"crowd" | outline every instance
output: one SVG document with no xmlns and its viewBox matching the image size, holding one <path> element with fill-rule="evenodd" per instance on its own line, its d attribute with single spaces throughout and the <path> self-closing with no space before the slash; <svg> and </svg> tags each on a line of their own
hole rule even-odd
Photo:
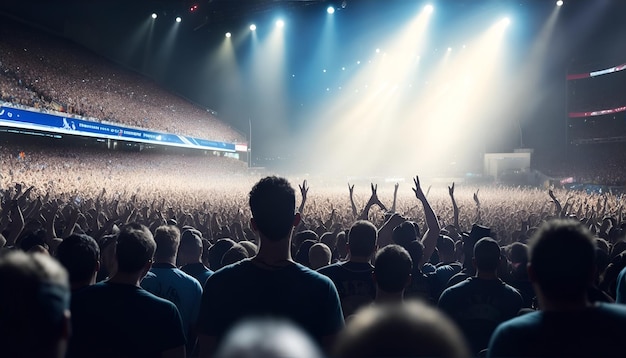
<svg viewBox="0 0 626 358">
<path fill-rule="evenodd" d="M 230 339 L 230 330 L 262 330 L 300 337 L 302 350 L 341 356 L 387 355 L 460 356 L 489 354 L 490 340 L 496 355 L 534 355 L 539 352 L 506 350 L 514 345 L 501 343 L 515 340 L 502 323 L 526 311 L 531 318 L 544 310 L 574 306 L 569 297 L 550 298 L 550 287 L 569 282 L 565 277 L 545 283 L 524 269 L 533 258 L 533 246 L 543 232 L 558 231 L 555 237 L 577 235 L 592 243 L 593 267 L 582 301 L 608 307 L 602 315 L 624 315 L 613 302 L 620 299 L 626 264 L 623 213 L 620 197 L 569 191 L 470 185 L 427 186 L 416 177 L 414 183 L 333 186 L 311 178 L 292 178 L 298 184 L 294 194 L 288 182 L 251 176 L 239 160 L 205 155 L 170 155 L 141 152 L 136 153 L 65 147 L 10 146 L 0 148 L 2 164 L 0 229 L 4 263 L 44 260 L 43 253 L 56 257 L 68 271 L 71 302 L 60 292 L 53 292 L 61 307 L 71 309 L 72 333 L 58 336 L 69 342 L 68 356 L 212 355 L 223 351 L 241 357 L 244 339 Z M 559 247 L 562 268 L 572 271 L 570 263 L 584 260 L 569 253 L 570 241 Z M 257 337 L 271 356 L 279 355 L 281 336 Z M 552 335 L 551 352 L 573 352 L 557 344 L 562 337 Z M 20 346 L 8 355 L 43 355 Z M 126 339 L 126 332 L 144 331 L 131 342 Z M 0 320 L 17 319 L 3 310 Z M 273 225 L 282 209 L 284 223 Z M 614 354 L 605 343 L 603 355 Z M 577 224 L 554 223 L 566 218 Z M 0 263 L 0 286 L 5 284 Z M 422 303 L 399 303 L 418 298 Z M 280 203 L 291 194 L 294 200 Z M 265 314 L 278 321 L 266 321 Z"/>
<path fill-rule="evenodd" d="M 136 127 L 231 143 L 244 141 L 243 136 L 213 115 L 210 110 L 199 107 L 176 95 L 167 92 L 154 83 L 137 74 L 121 68 L 72 44 L 38 30 L 34 30 L 12 21 L 1 21 L 0 26 L 0 36 L 3 40 L 0 44 L 0 99 L 11 103 L 48 110 L 60 111 L 84 117 Z"/>
</svg>

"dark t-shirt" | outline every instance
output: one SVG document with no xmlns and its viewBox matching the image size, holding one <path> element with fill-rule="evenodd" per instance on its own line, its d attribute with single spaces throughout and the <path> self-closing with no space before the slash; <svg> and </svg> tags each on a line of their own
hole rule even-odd
<svg viewBox="0 0 626 358">
<path fill-rule="evenodd" d="M 180 315 L 174 304 L 133 285 L 102 282 L 81 290 L 73 295 L 71 305 L 72 335 L 68 349 L 67 357 L 157 357 L 164 351 L 185 345 L 185 338 Z"/>
<path fill-rule="evenodd" d="M 488 357 L 624 357 L 625 353 L 623 341 L 626 336 L 626 306 L 601 303 L 594 306 L 576 311 L 550 312 L 537 311 L 513 319 L 499 325 L 494 333 L 489 345 Z"/>
<path fill-rule="evenodd" d="M 351 262 L 347 261 L 334 264 L 318 269 L 318 272 L 330 278 L 336 286 L 345 318 L 355 313 L 359 308 L 372 302 L 375 298 L 376 290 L 372 274 L 374 267 L 369 263 Z"/>
<path fill-rule="evenodd" d="M 206 281 L 214 272 L 209 269 L 202 263 L 197 263 L 188 264 L 180 268 L 184 272 L 190 275 L 198 280 L 203 288 Z"/>
<path fill-rule="evenodd" d="M 259 267 L 250 258 L 223 268 L 211 275 L 205 284 L 198 323 L 198 333 L 217 337 L 218 343 L 228 330 L 242 319 L 254 317 L 263 317 L 286 318 L 297 324 L 319 342 L 322 337 L 337 334 L 343 327 L 344 321 L 340 303 L 336 288 L 329 278 L 297 263 L 291 263 L 281 268 L 267 269 Z"/>
<path fill-rule="evenodd" d="M 456 322 L 468 341 L 471 349 L 476 354 L 487 347 L 492 333 L 500 323 L 517 316 L 523 302 L 522 298 L 518 291 L 500 280 L 487 280 L 473 277 L 447 289 L 443 292 L 439 301 L 439 307 L 445 312 Z"/>
<path fill-rule="evenodd" d="M 426 275 L 418 267 L 414 267 L 411 274 L 411 282 L 409 286 L 405 289 L 404 296 L 405 299 L 417 299 L 422 300 L 431 304 L 436 304 L 436 300 L 434 298 L 434 289 L 433 274 Z"/>
</svg>

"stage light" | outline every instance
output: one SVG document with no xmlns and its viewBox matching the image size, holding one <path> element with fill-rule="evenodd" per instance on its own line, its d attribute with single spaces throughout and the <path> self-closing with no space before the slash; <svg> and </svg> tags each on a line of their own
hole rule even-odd
<svg viewBox="0 0 626 358">
<path fill-rule="evenodd" d="M 340 68 L 343 70 L 341 71 L 345 71 L 346 68 L 344 67 Z"/>
<path fill-rule="evenodd" d="M 255 31 L 256 29 L 257 28 L 255 24 L 251 24 L 249 28 L 251 31 Z"/>
<path fill-rule="evenodd" d="M 225 35 L 226 38 L 230 38 L 232 36 L 230 32 L 227 32 Z"/>
<path fill-rule="evenodd" d="M 283 28 L 285 24 L 283 20 L 277 20 L 276 23 L 276 27 L 281 28 Z"/>
<path fill-rule="evenodd" d="M 157 14 L 156 13 L 152 13 L 151 17 L 153 18 L 151 19 L 156 19 L 157 18 Z"/>
<path fill-rule="evenodd" d="M 378 47 L 376 50 L 376 53 L 380 53 L 380 49 Z"/>
<path fill-rule="evenodd" d="M 448 52 L 451 52 L 452 50 L 451 46 L 450 48 L 449 46 L 447 49 Z"/>
<path fill-rule="evenodd" d="M 176 17 L 175 21 L 178 23 L 180 23 L 182 20 L 180 16 L 178 17 Z"/>
<path fill-rule="evenodd" d="M 335 10 L 335 8 L 331 6 L 330 5 L 327 9 L 327 13 L 330 14 L 334 14 Z"/>
<path fill-rule="evenodd" d="M 424 7 L 424 11 L 428 14 L 430 14 L 434 11 L 434 7 L 430 4 L 429 4 Z"/>
<path fill-rule="evenodd" d="M 500 22 L 503 27 L 507 27 L 509 26 L 511 22 L 510 18 L 506 17 L 502 19 L 501 22 Z"/>
<path fill-rule="evenodd" d="M 557 6 L 562 6 L 564 2 L 562 1 L 564 0 L 558 0 L 556 3 Z"/>
<path fill-rule="evenodd" d="M 328 71 L 325 69 L 323 69 L 323 73 L 326 73 Z"/>
</svg>

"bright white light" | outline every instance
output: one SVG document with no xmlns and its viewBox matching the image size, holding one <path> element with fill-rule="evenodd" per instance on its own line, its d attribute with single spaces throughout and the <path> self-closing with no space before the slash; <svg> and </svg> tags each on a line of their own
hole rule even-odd
<svg viewBox="0 0 626 358">
<path fill-rule="evenodd" d="M 505 17 L 505 18 L 501 20 L 503 25 L 503 26 L 507 27 L 506 26 L 510 25 L 511 21 L 508 17 Z"/>
<path fill-rule="evenodd" d="M 424 7 L 424 11 L 428 14 L 430 14 L 434 11 L 434 7 L 431 5 L 429 4 Z"/>
<path fill-rule="evenodd" d="M 176 17 L 175 21 L 178 23 L 180 23 L 182 21 L 181 17 Z"/>
<path fill-rule="evenodd" d="M 357 61 L 357 65 L 360 65 L 361 61 L 359 61 L 361 60 Z"/>
<path fill-rule="evenodd" d="M 334 14 L 335 10 L 335 8 L 331 6 L 330 5 L 327 9 L 327 13 L 330 14 Z"/>
<path fill-rule="evenodd" d="M 249 28 L 251 31 L 255 31 L 256 29 L 257 28 L 255 24 L 251 24 Z"/>
<path fill-rule="evenodd" d="M 276 23 L 276 27 L 281 28 L 283 28 L 285 24 L 283 20 L 277 20 Z"/>
<path fill-rule="evenodd" d="M 378 47 L 376 50 L 376 53 L 380 53 L 380 49 Z"/>
<path fill-rule="evenodd" d="M 448 47 L 447 51 L 450 52 L 452 51 L 452 48 L 450 47 Z"/>
<path fill-rule="evenodd" d="M 151 19 L 156 19 L 157 18 L 157 14 L 156 13 L 152 13 L 151 17 L 153 18 Z"/>
<path fill-rule="evenodd" d="M 227 32 L 225 35 L 226 38 L 229 38 L 233 35 L 229 32 Z"/>
<path fill-rule="evenodd" d="M 323 72 L 326 73 L 328 71 L 325 69 L 323 69 Z"/>
<path fill-rule="evenodd" d="M 564 0 L 558 0 L 556 3 L 557 6 L 562 6 L 564 2 L 562 1 Z"/>
<path fill-rule="evenodd" d="M 344 67 L 340 68 L 343 70 L 341 71 L 345 71 L 346 68 Z"/>
</svg>

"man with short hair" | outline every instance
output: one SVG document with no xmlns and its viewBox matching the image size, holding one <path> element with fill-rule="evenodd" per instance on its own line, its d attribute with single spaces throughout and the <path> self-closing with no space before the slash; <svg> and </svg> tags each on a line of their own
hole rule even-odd
<svg viewBox="0 0 626 358">
<path fill-rule="evenodd" d="M 192 350 L 195 340 L 195 326 L 199 312 L 202 290 L 200 283 L 196 279 L 177 268 L 175 264 L 180 240 L 180 230 L 174 225 L 164 225 L 156 228 L 154 238 L 157 246 L 156 248 L 154 264 L 141 283 L 142 288 L 175 304 L 180 313 L 188 344 L 188 350 Z"/>
<path fill-rule="evenodd" d="M 529 253 L 528 274 L 536 293 L 541 310 L 512 319 L 499 325 L 492 336 L 487 355 L 495 357 L 624 357 L 623 339 L 626 335 L 626 308 L 618 304 L 598 303 L 592 306 L 587 297 L 588 288 L 593 284 L 596 256 L 594 239 L 592 234 L 578 222 L 573 220 L 553 220 L 542 225 L 529 242 Z"/>
<path fill-rule="evenodd" d="M 293 261 L 291 255 L 291 237 L 294 227 L 300 223 L 300 214 L 296 212 L 295 191 L 286 179 L 273 176 L 264 178 L 254 185 L 249 195 L 249 203 L 252 214 L 250 225 L 260 238 L 259 253 L 254 257 L 223 268 L 212 275 L 206 282 L 198 324 L 200 357 L 210 357 L 228 330 L 242 320 L 253 317 L 270 316 L 289 319 L 302 328 L 323 346 L 330 347 L 335 336 L 344 326 L 343 316 L 336 288 L 330 279 Z"/>
<path fill-rule="evenodd" d="M 315 243 L 309 250 L 309 258 L 310 268 L 314 270 L 324 267 L 329 265 L 332 257 L 331 249 L 327 245 L 323 243 Z"/>
<path fill-rule="evenodd" d="M 377 247 L 377 229 L 370 221 L 360 220 L 353 224 L 348 233 L 348 240 L 347 245 L 348 255 L 349 261 L 339 262 L 319 269 L 318 272 L 330 278 L 336 286 L 340 299 L 344 316 L 347 317 L 353 314 L 361 307 L 372 302 L 375 298 L 376 290 L 372 275 L 374 267 L 370 264 L 370 260 L 375 252 Z"/>
<path fill-rule="evenodd" d="M 39 254 L 29 254 L 19 251 L 13 251 L 0 255 L 0 330 L 0 355 L 4 357 L 31 357 L 64 358 L 70 333 L 70 313 L 69 309 L 70 293 L 67 272 L 57 261 L 47 255 Z"/>
<path fill-rule="evenodd" d="M 179 266 L 182 271 L 195 278 L 203 286 L 207 279 L 213 272 L 204 265 L 202 261 L 203 245 L 201 237 L 189 230 L 182 233 L 178 251 L 177 260 Z"/>
<path fill-rule="evenodd" d="M 148 228 L 139 224 L 127 224 L 117 236 L 115 255 L 117 263 L 116 273 L 108 280 L 85 288 L 73 296 L 71 304 L 73 334 L 68 351 L 68 357 L 148 357 L 185 357 L 185 337 L 180 315 L 175 305 L 169 301 L 158 297 L 141 288 L 140 282 L 151 268 L 156 247 L 153 237 Z"/>
<path fill-rule="evenodd" d="M 388 303 L 400 303 L 403 301 L 405 289 L 411 284 L 411 274 L 413 263 L 409 253 L 400 245 L 391 244 L 384 247 L 377 253 L 374 264 L 374 270 L 373 275 L 376 286 L 376 297 L 375 301 L 377 304 Z"/>
<path fill-rule="evenodd" d="M 475 244 L 473 252 L 473 264 L 477 274 L 445 290 L 439 300 L 439 307 L 455 321 L 467 339 L 473 354 L 477 355 L 481 351 L 487 348 L 492 333 L 499 324 L 516 316 L 521 308 L 523 300 L 518 291 L 498 278 L 497 271 L 501 258 L 499 244 L 491 238 L 482 238 Z"/>
<path fill-rule="evenodd" d="M 70 281 L 70 286 L 73 293 L 85 287 L 95 284 L 98 271 L 100 267 L 100 250 L 98 245 L 92 237 L 84 234 L 73 234 L 62 241 L 57 248 L 56 252 L 56 256 L 60 263 L 65 267 L 68 272 Z"/>
</svg>

